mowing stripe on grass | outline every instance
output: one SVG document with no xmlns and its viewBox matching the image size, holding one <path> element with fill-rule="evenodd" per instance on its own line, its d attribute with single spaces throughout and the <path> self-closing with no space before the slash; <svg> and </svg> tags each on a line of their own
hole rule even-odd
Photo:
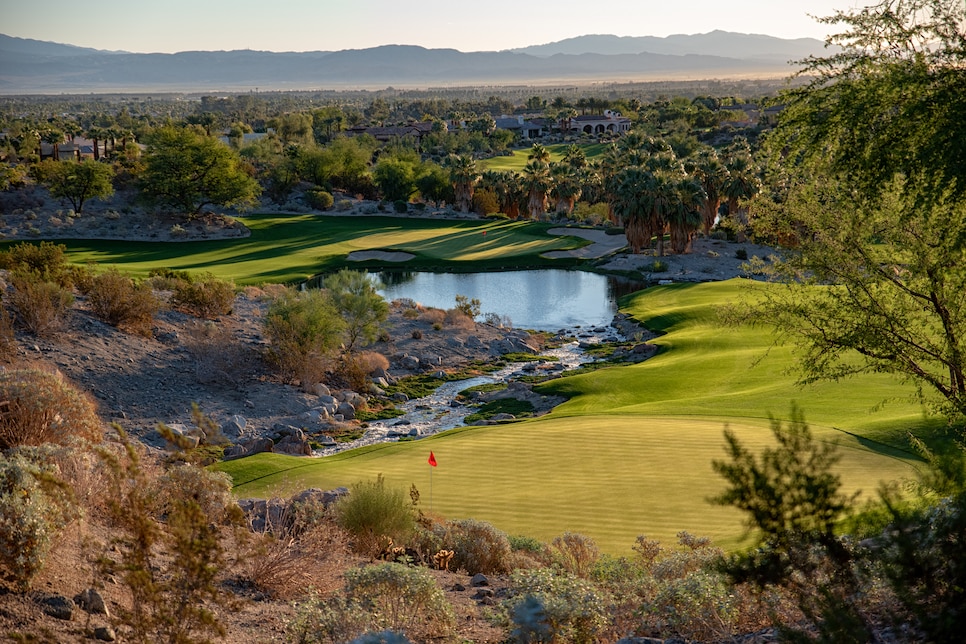
<svg viewBox="0 0 966 644">
<path fill-rule="evenodd" d="M 518 424 L 458 430 L 420 441 L 382 445 L 379 449 L 348 452 L 336 457 L 312 460 L 266 454 L 218 465 L 236 480 L 236 494 L 243 496 L 285 495 L 308 487 L 332 488 L 383 475 L 389 483 L 404 489 L 414 483 L 421 492 L 424 509 L 429 505 L 429 466 L 425 463 L 431 448 L 440 464 L 433 472 L 433 510 L 448 518 L 472 518 L 488 521 L 509 533 L 529 535 L 546 541 L 568 530 L 592 536 L 605 552 L 627 553 L 639 533 L 672 544 L 680 530 L 711 537 L 722 546 L 736 547 L 742 534 L 742 517 L 736 510 L 709 505 L 707 498 L 723 490 L 723 480 L 712 471 L 711 460 L 724 458 L 723 424 L 719 419 L 625 416 L 588 416 L 560 419 L 546 417 Z M 847 490 L 875 491 L 880 481 L 913 475 L 913 459 L 877 453 L 860 445 L 856 437 L 823 427 L 813 428 L 818 437 L 844 445 L 841 471 Z M 753 452 L 772 441 L 766 422 L 732 419 L 730 426 Z"/>
</svg>

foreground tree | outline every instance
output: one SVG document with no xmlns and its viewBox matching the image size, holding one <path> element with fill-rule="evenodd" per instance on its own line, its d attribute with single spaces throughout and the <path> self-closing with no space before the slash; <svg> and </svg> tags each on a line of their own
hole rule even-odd
<svg viewBox="0 0 966 644">
<path fill-rule="evenodd" d="M 111 166 L 97 161 L 89 160 L 80 162 L 47 160 L 37 165 L 34 174 L 40 183 L 47 187 L 53 197 L 67 200 L 78 215 L 82 213 L 84 205 L 91 199 L 110 197 L 114 192 L 112 181 L 115 172 Z"/>
<path fill-rule="evenodd" d="M 829 40 L 843 48 L 839 54 L 807 61 L 802 72 L 815 77 L 807 85 L 786 94 L 787 105 L 769 142 L 775 185 L 767 198 L 759 198 L 760 230 L 787 240 L 796 247 L 776 269 L 789 287 L 774 293 L 758 312 L 801 346 L 801 381 L 836 379 L 858 373 L 891 373 L 913 382 L 923 398 L 951 416 L 966 416 L 966 118 L 966 17 L 962 0 L 885 0 L 876 6 L 837 15 L 823 21 L 845 23 L 849 30 Z"/>
<path fill-rule="evenodd" d="M 191 128 L 162 127 L 149 136 L 145 170 L 141 178 L 141 193 L 151 202 L 159 206 L 175 208 L 189 215 L 198 215 L 207 204 L 228 207 L 241 207 L 253 205 L 261 190 L 260 186 L 245 170 L 236 152 L 222 143 Z"/>
</svg>

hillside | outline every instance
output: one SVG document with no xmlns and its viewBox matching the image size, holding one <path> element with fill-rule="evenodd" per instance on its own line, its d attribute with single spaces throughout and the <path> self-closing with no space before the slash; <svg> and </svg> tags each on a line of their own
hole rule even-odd
<svg viewBox="0 0 966 644">
<path fill-rule="evenodd" d="M 109 52 L 0 35 L 0 94 L 123 90 L 209 90 L 338 87 L 345 88 L 427 86 L 457 83 L 533 83 L 559 81 L 647 80 L 669 78 L 775 77 L 790 74 L 789 61 L 822 51 L 822 42 L 810 39 L 786 40 L 772 37 L 716 31 L 706 34 L 671 36 L 667 38 L 620 38 L 616 36 L 588 36 L 511 51 L 463 52 L 452 49 L 428 49 L 418 46 L 392 45 L 332 52 L 194 51 L 171 54 Z"/>
</svg>

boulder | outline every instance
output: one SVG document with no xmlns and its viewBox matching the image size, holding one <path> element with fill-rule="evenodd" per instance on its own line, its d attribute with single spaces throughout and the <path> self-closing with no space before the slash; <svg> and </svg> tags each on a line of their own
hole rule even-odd
<svg viewBox="0 0 966 644">
<path fill-rule="evenodd" d="M 296 456 L 312 456 L 312 450 L 310 443 L 303 435 L 302 438 L 292 435 L 286 436 L 274 446 L 274 452 Z"/>
<path fill-rule="evenodd" d="M 318 488 L 311 488 L 300 492 L 292 496 L 289 502 L 290 506 L 299 504 L 314 503 L 328 506 L 350 493 L 347 487 L 340 487 L 339 488 L 324 491 Z"/>
<path fill-rule="evenodd" d="M 116 634 L 113 628 L 109 626 L 100 626 L 95 628 L 93 633 L 95 638 L 100 641 L 105 641 L 112 642 L 116 640 Z"/>
<path fill-rule="evenodd" d="M 478 573 L 471 578 L 470 583 L 471 587 L 475 587 L 476 588 L 480 587 L 489 586 L 489 580 L 483 573 Z"/>
<path fill-rule="evenodd" d="M 220 429 L 221 433 L 229 437 L 229 438 L 234 437 L 235 439 L 244 434 L 248 424 L 247 420 L 244 416 L 238 415 L 233 415 L 231 418 L 222 424 Z"/>
<path fill-rule="evenodd" d="M 420 359 L 414 356 L 404 355 L 400 361 L 402 368 L 412 371 L 418 370 L 420 367 Z"/>
<path fill-rule="evenodd" d="M 313 388 L 313 393 L 321 398 L 323 396 L 330 396 L 330 390 L 325 384 L 321 383 L 317 383 Z"/>
<path fill-rule="evenodd" d="M 278 498 L 269 499 L 239 499 L 238 504 L 245 515 L 250 527 L 253 532 L 262 533 L 273 532 L 284 528 L 288 513 L 288 503 Z"/>
<path fill-rule="evenodd" d="M 95 588 L 88 588 L 75 596 L 73 599 L 74 603 L 83 610 L 92 614 L 100 614 L 109 615 L 108 610 L 101 594 Z"/>
<path fill-rule="evenodd" d="M 409 400 L 409 396 L 402 392 L 397 392 L 392 395 L 391 400 L 394 402 L 406 402 Z"/>
<path fill-rule="evenodd" d="M 57 619 L 68 621 L 72 619 L 73 612 L 75 608 L 75 603 L 65 596 L 55 594 L 44 597 L 40 601 L 42 611 L 46 614 Z"/>
<path fill-rule="evenodd" d="M 498 413 L 490 417 L 490 420 L 499 422 L 504 421 L 514 420 L 517 418 L 513 415 L 508 413 Z"/>
<path fill-rule="evenodd" d="M 341 416 L 345 420 L 351 420 L 355 418 L 355 413 L 356 409 L 351 403 L 346 401 L 339 404 L 336 412 L 336 416 Z"/>
</svg>

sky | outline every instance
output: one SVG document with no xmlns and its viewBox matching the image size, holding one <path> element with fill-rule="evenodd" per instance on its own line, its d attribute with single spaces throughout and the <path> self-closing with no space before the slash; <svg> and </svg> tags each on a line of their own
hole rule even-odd
<svg viewBox="0 0 966 644">
<path fill-rule="evenodd" d="M 546 43 L 587 34 L 612 34 L 620 36 L 659 36 L 704 33 L 717 29 L 787 38 L 813 37 L 823 40 L 831 29 L 808 16 L 823 16 L 871 3 L 858 0 L 665 0 L 487 0 L 472 2 L 459 0 L 209 0 L 0 0 L 0 34 L 107 50 L 168 53 L 197 50 L 330 51 L 398 44 L 469 51 L 495 51 Z"/>
</svg>

